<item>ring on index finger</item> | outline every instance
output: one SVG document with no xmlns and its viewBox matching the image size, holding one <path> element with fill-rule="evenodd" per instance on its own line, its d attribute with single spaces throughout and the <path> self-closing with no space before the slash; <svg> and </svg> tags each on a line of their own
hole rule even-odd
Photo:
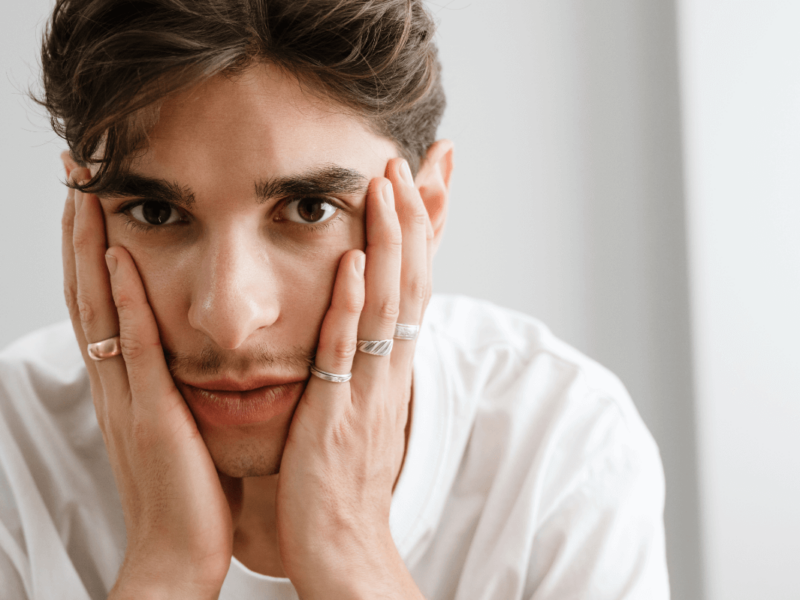
<svg viewBox="0 0 800 600">
<path fill-rule="evenodd" d="M 352 377 L 352 373 L 342 374 L 338 374 L 332 373 L 318 369 L 314 364 L 310 368 L 311 374 L 325 381 L 336 383 L 347 383 Z"/>
</svg>

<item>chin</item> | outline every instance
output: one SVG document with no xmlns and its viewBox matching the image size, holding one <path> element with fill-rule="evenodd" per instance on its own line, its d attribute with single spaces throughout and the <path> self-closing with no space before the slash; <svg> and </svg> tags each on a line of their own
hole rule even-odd
<svg viewBox="0 0 800 600">
<path fill-rule="evenodd" d="M 209 439 L 203 436 L 217 470 L 221 473 L 233 478 L 256 477 L 274 475 L 279 472 L 286 436 L 281 439 L 248 439 L 230 440 L 225 441 Z"/>
</svg>

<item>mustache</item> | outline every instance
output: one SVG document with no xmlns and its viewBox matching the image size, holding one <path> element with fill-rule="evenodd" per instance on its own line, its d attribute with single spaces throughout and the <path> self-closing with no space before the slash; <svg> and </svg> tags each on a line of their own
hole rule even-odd
<svg viewBox="0 0 800 600">
<path fill-rule="evenodd" d="M 296 372 L 300 370 L 307 371 L 314 363 L 315 349 L 309 350 L 300 346 L 296 346 L 285 350 L 278 350 L 266 343 L 261 343 L 245 352 L 231 353 L 209 345 L 205 347 L 198 353 L 194 354 L 172 351 L 164 348 L 164 356 L 170 372 L 173 377 L 180 375 L 186 376 L 191 375 L 202 377 L 214 376 L 222 372 L 229 373 L 249 373 L 265 369 Z"/>
</svg>

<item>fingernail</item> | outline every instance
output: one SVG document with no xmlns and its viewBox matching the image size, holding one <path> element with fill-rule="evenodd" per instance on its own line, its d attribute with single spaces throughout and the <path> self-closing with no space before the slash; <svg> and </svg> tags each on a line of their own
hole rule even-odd
<svg viewBox="0 0 800 600">
<path fill-rule="evenodd" d="M 410 168 L 406 160 L 403 160 L 401 167 L 401 174 L 405 182 L 409 184 L 413 185 L 414 181 Z"/>
<path fill-rule="evenodd" d="M 355 263 L 355 268 L 356 272 L 359 276 L 363 276 L 365 268 L 365 254 L 362 253 L 356 258 Z"/>
<path fill-rule="evenodd" d="M 387 183 L 382 190 L 382 197 L 386 205 L 394 209 L 395 205 L 393 190 L 391 183 Z"/>
<path fill-rule="evenodd" d="M 109 271 L 112 276 L 115 272 L 117 267 L 117 259 L 111 254 L 106 253 L 105 256 L 107 267 Z"/>
</svg>

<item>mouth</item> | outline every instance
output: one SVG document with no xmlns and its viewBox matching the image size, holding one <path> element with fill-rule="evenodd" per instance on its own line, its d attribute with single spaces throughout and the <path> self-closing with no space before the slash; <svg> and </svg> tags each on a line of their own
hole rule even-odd
<svg viewBox="0 0 800 600">
<path fill-rule="evenodd" d="M 274 379 L 248 380 L 218 379 L 220 380 L 192 383 L 176 382 L 191 411 L 200 424 L 211 426 L 235 426 L 262 423 L 283 415 L 294 409 L 304 390 L 307 380 L 278 381 Z"/>
</svg>

